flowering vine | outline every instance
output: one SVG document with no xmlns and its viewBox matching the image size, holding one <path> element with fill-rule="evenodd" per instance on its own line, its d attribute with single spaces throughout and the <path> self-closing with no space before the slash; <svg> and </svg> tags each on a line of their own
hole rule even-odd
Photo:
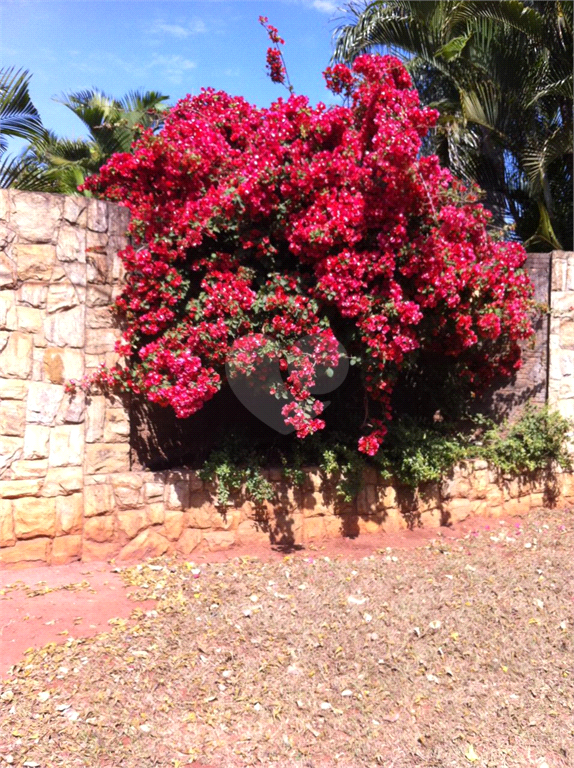
<svg viewBox="0 0 574 768">
<path fill-rule="evenodd" d="M 329 89 L 348 97 L 346 106 L 311 105 L 306 97 L 292 93 L 262 109 L 211 88 L 181 100 L 171 109 L 159 134 L 144 130 L 129 153 L 116 154 L 83 188 L 129 207 L 132 243 L 121 254 L 126 270 L 125 287 L 117 303 L 127 325 L 119 348 L 124 361 L 97 374 L 98 381 L 139 393 L 185 417 L 197 412 L 221 387 L 227 358 L 237 374 L 262 375 L 265 366 L 279 360 L 289 398 L 281 413 L 301 438 L 323 428 L 322 403 L 311 392 L 319 366 L 337 367 L 338 333 L 360 368 L 369 414 L 358 450 L 373 456 L 381 445 L 391 413 L 391 393 L 401 369 L 416 353 L 437 351 L 450 356 L 458 373 L 477 391 L 497 375 L 509 375 L 520 366 L 520 341 L 530 336 L 531 283 L 522 268 L 527 254 L 519 244 L 496 241 L 486 231 L 490 213 L 477 203 L 476 190 L 468 190 L 432 157 L 420 157 L 421 141 L 438 119 L 437 111 L 421 107 L 409 75 L 398 59 L 390 56 L 360 56 L 350 68 L 340 64 L 324 72 Z M 267 59 L 272 80 L 286 83 L 278 31 L 261 18 L 273 45 Z M 311 349 L 297 346 L 301 338 L 317 339 Z"/>
</svg>

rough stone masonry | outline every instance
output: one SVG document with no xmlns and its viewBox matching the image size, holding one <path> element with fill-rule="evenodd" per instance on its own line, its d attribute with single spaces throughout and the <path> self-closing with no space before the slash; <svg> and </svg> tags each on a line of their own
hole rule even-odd
<svg viewBox="0 0 574 768">
<path fill-rule="evenodd" d="M 126 244 L 127 210 L 116 205 L 81 197 L 0 190 L 0 562 L 6 566 L 155 555 L 176 550 L 187 555 L 198 548 L 219 549 L 246 542 L 304 543 L 317 538 L 403 528 L 415 521 L 434 526 L 475 514 L 518 514 L 547 501 L 548 493 L 564 501 L 574 498 L 574 477 L 562 472 L 550 490 L 544 478 L 499 479 L 484 462 L 468 462 L 456 468 L 444 484 L 426 489 L 424 497 L 406 498 L 399 489 L 381 482 L 374 472 L 367 475 L 365 489 L 353 504 L 338 506 L 318 473 L 309 468 L 303 488 L 288 487 L 278 470 L 269 470 L 269 479 L 277 485 L 279 503 L 258 510 L 247 502 L 221 509 L 214 504 L 214 490 L 189 469 L 160 472 L 130 471 L 130 412 L 117 397 L 67 395 L 64 384 L 118 358 L 113 350 L 119 331 L 111 308 L 121 288 L 122 266 L 117 252 Z M 548 258 L 552 311 L 550 323 L 548 361 L 534 361 L 532 371 L 549 370 L 548 399 L 566 416 L 574 418 L 574 253 L 553 252 Z"/>
</svg>

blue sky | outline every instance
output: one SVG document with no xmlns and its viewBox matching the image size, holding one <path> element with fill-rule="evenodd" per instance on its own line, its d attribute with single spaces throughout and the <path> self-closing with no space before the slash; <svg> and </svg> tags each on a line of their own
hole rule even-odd
<svg viewBox="0 0 574 768">
<path fill-rule="evenodd" d="M 132 89 L 157 90 L 170 96 L 173 101 L 206 85 L 222 89 L 262 106 L 287 93 L 282 87 L 271 83 L 265 72 L 266 34 L 258 22 L 259 15 L 266 15 L 286 40 L 284 51 L 290 77 L 297 92 L 308 95 L 312 102 L 330 101 L 321 73 L 328 63 L 332 50 L 332 33 L 341 17 L 340 3 L 328 0 L 0 0 L 0 61 L 2 66 L 24 67 L 32 73 L 30 91 L 45 126 L 68 138 L 84 135 L 81 122 L 52 96 L 95 86 L 117 97 Z"/>
</svg>

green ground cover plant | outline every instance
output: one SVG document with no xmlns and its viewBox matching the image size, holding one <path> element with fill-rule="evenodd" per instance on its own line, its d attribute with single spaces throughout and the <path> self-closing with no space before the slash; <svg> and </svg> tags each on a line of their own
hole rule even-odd
<svg viewBox="0 0 574 768">
<path fill-rule="evenodd" d="M 414 490 L 428 482 L 439 482 L 458 462 L 469 459 L 484 459 L 502 474 L 514 476 L 541 471 L 553 472 L 553 468 L 572 469 L 572 460 L 566 448 L 573 423 L 547 406 L 538 408 L 528 404 L 520 418 L 513 423 L 498 423 L 480 414 L 462 426 L 442 421 L 423 420 L 407 415 L 397 418 L 391 425 L 383 447 L 375 458 L 360 455 L 346 443 L 344 433 L 335 433 L 330 441 L 319 435 L 313 436 L 303 443 L 295 442 L 282 449 L 281 459 L 285 478 L 296 485 L 304 483 L 304 466 L 318 466 L 326 478 L 335 480 L 337 494 L 345 502 L 351 502 L 361 489 L 365 469 L 372 465 L 380 472 L 382 479 L 394 480 Z M 200 471 L 201 478 L 216 485 L 218 504 L 225 505 L 243 489 L 247 496 L 257 502 L 274 499 L 274 488 L 263 473 L 274 453 L 267 448 L 257 449 L 235 437 L 212 453 Z"/>
</svg>

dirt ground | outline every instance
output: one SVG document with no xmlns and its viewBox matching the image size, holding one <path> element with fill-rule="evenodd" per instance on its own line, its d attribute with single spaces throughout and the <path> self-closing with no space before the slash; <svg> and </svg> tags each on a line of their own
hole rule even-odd
<svg viewBox="0 0 574 768">
<path fill-rule="evenodd" d="M 571 768 L 574 763 L 574 556 L 574 509 L 539 510 L 521 519 L 471 519 L 456 527 L 332 541 L 297 551 L 238 549 L 186 558 L 163 557 L 132 565 L 94 564 L 1 572 L 0 589 L 4 653 L 0 691 L 0 768 L 252 768 L 502 768 Z"/>
<path fill-rule="evenodd" d="M 110 628 L 108 622 L 111 618 L 128 618 L 135 606 L 148 610 L 155 606 L 155 601 L 135 602 L 129 598 L 131 591 L 117 573 L 115 563 L 86 563 L 74 562 L 67 565 L 26 568 L 6 568 L 0 570 L 0 680 L 6 677 L 10 667 L 22 658 L 25 650 L 31 647 L 39 648 L 51 642 L 62 644 L 69 638 L 91 637 Z M 488 530 L 498 523 L 492 519 L 475 517 L 453 526 L 434 529 L 417 528 L 392 534 L 365 534 L 353 539 L 345 538 L 330 539 L 310 547 L 293 550 L 294 557 L 304 557 L 313 552 L 320 552 L 322 556 L 359 559 L 387 546 L 401 549 L 418 547 L 433 539 L 442 538 L 446 540 L 461 538 L 473 530 Z M 281 548 L 253 546 L 190 555 L 188 559 L 198 563 L 226 562 L 236 557 L 251 557 L 270 562 L 282 559 L 287 552 Z M 9 584 L 16 587 L 7 590 Z"/>
</svg>

